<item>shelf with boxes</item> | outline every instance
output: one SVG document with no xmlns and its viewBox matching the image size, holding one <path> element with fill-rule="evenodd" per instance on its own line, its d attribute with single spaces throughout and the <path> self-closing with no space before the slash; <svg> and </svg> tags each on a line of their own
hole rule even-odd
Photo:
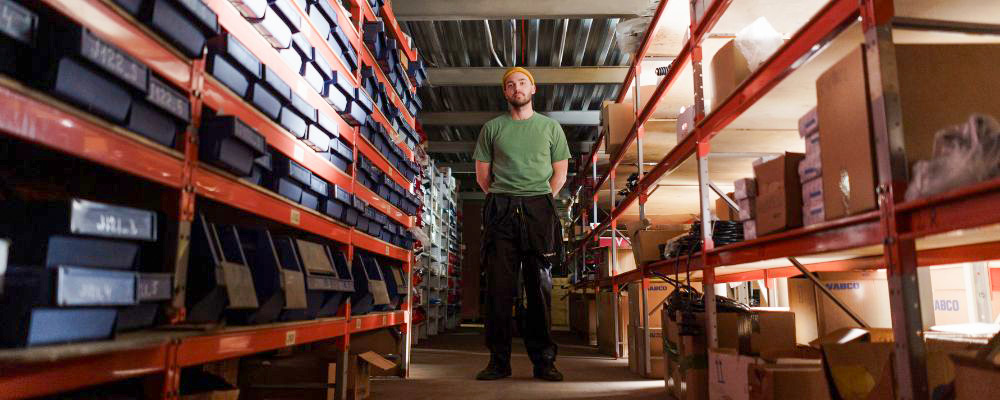
<svg viewBox="0 0 1000 400">
<path fill-rule="evenodd" d="M 670 173 L 666 186 L 688 177 L 698 183 L 691 197 L 699 219 L 708 222 L 724 214 L 740 223 L 745 242 L 694 233 L 691 240 L 709 249 L 661 260 L 663 254 L 615 277 L 578 284 L 587 287 L 610 287 L 647 279 L 654 273 L 692 272 L 692 279 L 706 282 L 706 296 L 714 295 L 712 284 L 801 274 L 785 257 L 795 257 L 810 271 L 841 271 L 859 268 L 886 268 L 891 279 L 907 279 L 906 290 L 890 292 L 895 321 L 911 321 L 910 327 L 895 326 L 894 339 L 908 354 L 896 354 L 896 363 L 912 363 L 894 374 L 904 396 L 926 397 L 926 377 L 920 371 L 925 361 L 922 339 L 915 335 L 924 316 L 899 304 L 920 304 L 926 314 L 931 300 L 918 295 L 930 282 L 917 280 L 917 267 L 994 259 L 998 241 L 996 220 L 985 207 L 997 197 L 996 175 L 987 174 L 972 178 L 966 175 L 944 185 L 942 177 L 929 169 L 947 170 L 948 156 L 931 154 L 931 146 L 953 149 L 943 137 L 993 140 L 997 130 L 989 118 L 971 115 L 985 109 L 998 116 L 994 101 L 980 97 L 986 74 L 957 61 L 991 57 L 997 46 L 978 44 L 984 38 L 955 32 L 973 33 L 972 25 L 996 27 L 995 17 L 967 25 L 964 20 L 985 14 L 990 7 L 961 1 L 950 3 L 946 15 L 960 22 L 926 19 L 941 17 L 918 5 L 897 6 L 896 10 L 877 2 L 814 2 L 801 10 L 756 8 L 754 13 L 743 12 L 755 5 L 717 1 L 701 5 L 705 11 L 692 25 L 692 41 L 686 43 L 634 121 L 616 138 L 600 138 L 626 143 L 613 152 L 609 170 L 590 178 L 596 188 L 614 178 L 614 171 L 662 99 L 677 100 L 672 87 L 682 71 L 695 69 L 697 87 L 701 87 L 701 55 L 712 56 L 713 108 L 702 118 L 704 94 L 696 91 L 694 112 L 677 116 L 690 119 L 687 131 L 678 122 L 676 146 L 653 157 L 660 162 L 643 173 L 637 185 L 579 245 L 573 257 L 581 260 L 594 238 L 624 219 L 629 208 L 658 200 L 653 193 Z M 775 51 L 753 67 L 733 70 L 736 51 L 705 36 L 711 32 L 734 32 L 741 28 L 722 15 L 764 15 L 791 35 L 784 41 L 779 34 Z M 738 171 L 747 171 L 756 156 L 731 152 L 772 153 L 753 165 L 757 195 L 741 194 L 738 181 L 734 204 L 743 214 L 731 216 L 725 201 L 711 211 L 711 191 L 722 197 L 726 193 L 708 183 L 739 179 Z M 812 105 L 817 105 L 819 131 L 793 128 Z M 963 79 L 947 83 L 931 100 L 927 90 L 960 68 Z M 907 24 L 891 24 L 895 12 Z"/>
<path fill-rule="evenodd" d="M 7 369 L 0 381 L 5 389 L 4 396 L 19 398 L 51 395 L 89 386 L 157 373 L 165 373 L 172 369 L 201 364 L 314 342 L 333 339 L 348 334 L 405 324 L 405 311 L 367 314 L 350 319 L 334 318 L 312 321 L 278 323 L 252 328 L 229 328 L 208 334 L 195 332 L 137 332 L 115 341 L 68 344 L 22 351 L 0 350 L 0 364 L 21 366 Z M 46 368 L 24 367 L 36 363 L 45 363 Z M 241 343 L 237 348 L 231 343 Z"/>
<path fill-rule="evenodd" d="M 325 92 L 339 89 L 332 68 L 287 25 L 293 12 L 309 17 L 307 10 L 285 1 L 235 2 L 173 0 L 61 1 L 26 2 L 2 0 L 0 6 L 8 24 L 0 24 L 0 47 L 18 56 L 0 61 L 0 96 L 6 106 L 0 114 L 0 150 L 18 154 L 2 167 L 25 170 L 4 184 L 32 207 L 58 199 L 73 222 L 70 238 L 48 246 L 50 254 L 28 259 L 22 230 L 1 235 L 14 263 L 7 271 L 7 294 L 45 282 L 50 274 L 63 277 L 50 292 L 63 297 L 25 296 L 16 305 L 2 295 L 5 309 L 29 313 L 32 324 L 5 324 L 4 343 L 31 347 L 1 350 L 4 394 L 19 397 L 51 394 L 140 375 L 175 374 L 177 346 L 219 346 L 217 353 L 193 351 L 184 363 L 216 360 L 289 346 L 288 337 L 301 343 L 405 323 L 409 317 L 409 280 L 412 218 L 390 207 L 354 182 L 356 131 L 329 103 Z M 241 326 L 207 333 L 175 326 L 165 332 L 117 333 L 167 324 L 224 323 Z M 136 235 L 155 231 L 155 240 L 120 240 L 86 230 L 87 224 Z M 109 297 L 97 299 L 73 288 L 73 281 L 97 283 L 109 289 Z M 160 380 L 165 397 L 176 391 L 177 378 Z M 290 328 L 274 328 L 271 322 L 335 317 L 346 317 L 289 323 Z M 80 175 L 59 184 L 46 177 Z M 310 64 L 323 79 L 318 88 L 309 69 Z M 45 263 L 46 268 L 23 268 L 24 263 Z M 249 345 L 237 350 L 231 346 L 233 339 Z M 63 262 L 51 257 L 60 255 L 78 258 Z M 74 329 L 38 329 L 44 325 Z M 63 214 L 26 212 L 53 217 Z"/>
</svg>

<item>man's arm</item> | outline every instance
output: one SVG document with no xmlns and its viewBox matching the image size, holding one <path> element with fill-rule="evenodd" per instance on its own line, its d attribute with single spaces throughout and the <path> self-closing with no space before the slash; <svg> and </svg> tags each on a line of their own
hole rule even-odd
<svg viewBox="0 0 1000 400">
<path fill-rule="evenodd" d="M 549 183 L 550 189 L 551 187 L 553 197 L 556 197 L 566 181 L 568 166 L 568 160 L 563 160 L 552 163 L 553 173 Z"/>
<path fill-rule="evenodd" d="M 479 186 L 483 191 L 485 193 L 489 193 L 489 189 L 491 181 L 491 176 L 490 171 L 491 163 L 477 160 L 476 163 L 476 180 Z M 565 169 L 564 174 L 565 176 Z"/>
</svg>

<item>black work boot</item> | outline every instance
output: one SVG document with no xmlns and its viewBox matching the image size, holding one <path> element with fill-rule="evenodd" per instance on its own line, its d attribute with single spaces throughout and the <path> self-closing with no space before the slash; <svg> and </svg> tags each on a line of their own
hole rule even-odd
<svg viewBox="0 0 1000 400">
<path fill-rule="evenodd" d="M 553 364 L 546 364 L 548 365 L 535 366 L 533 373 L 534 377 L 544 380 L 551 381 L 563 381 L 564 379 L 563 374 L 557 370 Z"/>
<path fill-rule="evenodd" d="M 489 364 L 486 368 L 478 373 L 476 377 L 477 380 L 496 380 L 510 377 L 512 373 L 509 361 L 505 362 L 501 361 L 494 357 L 491 357 Z"/>
</svg>

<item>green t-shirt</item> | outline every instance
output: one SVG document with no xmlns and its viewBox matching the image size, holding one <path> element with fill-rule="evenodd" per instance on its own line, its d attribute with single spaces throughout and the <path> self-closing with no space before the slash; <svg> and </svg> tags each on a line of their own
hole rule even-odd
<svg viewBox="0 0 1000 400">
<path fill-rule="evenodd" d="M 525 196 L 551 193 L 549 182 L 553 174 L 552 163 L 569 159 L 570 154 L 565 135 L 559 123 L 553 119 L 536 112 L 533 116 L 525 120 L 515 120 L 508 114 L 500 116 L 486 123 L 481 130 L 473 156 L 475 160 L 491 163 L 492 182 L 488 192 Z"/>
</svg>

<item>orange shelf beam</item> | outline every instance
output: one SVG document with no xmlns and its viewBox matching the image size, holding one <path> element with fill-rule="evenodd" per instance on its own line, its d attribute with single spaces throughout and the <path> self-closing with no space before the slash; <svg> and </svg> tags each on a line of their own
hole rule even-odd
<svg viewBox="0 0 1000 400">
<path fill-rule="evenodd" d="M 390 165 L 388 159 L 377 150 L 372 144 L 368 142 L 366 138 L 359 136 L 360 140 L 357 141 L 357 146 L 358 152 L 362 154 L 378 167 L 383 172 L 390 175 L 394 181 L 404 187 L 408 187 L 410 183 L 394 166 Z"/>
<path fill-rule="evenodd" d="M 368 235 L 356 230 L 352 230 L 351 242 L 354 246 L 378 255 L 384 256 L 406 262 L 410 262 L 410 253 L 409 251 Z"/>
<path fill-rule="evenodd" d="M 415 119 L 409 112 L 389 82 L 387 77 L 375 58 L 366 45 L 362 45 L 361 59 L 363 63 L 373 68 L 377 78 L 385 87 L 390 99 L 393 103 L 400 111 L 403 116 L 406 123 L 411 127 L 416 127 Z M 405 146 L 402 148 L 408 152 L 409 151 Z M 391 125 L 386 128 L 392 130 Z M 380 109 L 377 113 L 381 113 Z M 383 116 L 386 120 L 388 119 Z"/>
<path fill-rule="evenodd" d="M 167 371 L 168 344 L 165 342 L 144 347 L 102 353 L 50 362 L 10 365 L 0 365 L 0 399 L 21 399 L 52 395 L 87 387 Z"/>
<path fill-rule="evenodd" d="M 343 318 L 331 318 L 321 320 L 264 327 L 251 327 L 243 331 L 233 331 L 210 335 L 187 338 L 180 343 L 177 350 L 177 365 L 184 367 L 239 357 L 272 350 L 344 336 L 347 332 L 347 320 Z"/>
<path fill-rule="evenodd" d="M 302 28 L 299 30 L 304 34 L 311 45 L 322 52 L 329 63 L 336 69 L 338 73 L 350 77 L 349 81 L 354 88 L 359 87 L 359 82 L 355 73 L 351 72 L 349 67 L 343 64 L 340 57 L 335 55 L 334 51 L 313 24 L 306 11 L 298 6 L 295 1 L 291 1 L 293 5 L 302 16 Z M 331 6 L 338 13 L 338 19 L 337 24 L 342 27 L 348 27 L 344 31 L 352 45 L 357 49 L 358 43 L 360 43 L 360 36 L 341 6 L 336 2 L 332 2 Z"/>
<path fill-rule="evenodd" d="M 238 181 L 203 168 L 198 168 L 194 174 L 194 184 L 196 193 L 210 199 L 286 225 L 300 229 L 346 244 L 350 244 L 350 233 L 352 229 L 314 211 L 280 198 L 275 194 L 257 188 L 248 183 Z"/>
<path fill-rule="evenodd" d="M 341 186 L 346 190 L 350 191 L 352 179 L 348 174 L 340 170 L 327 160 L 285 130 L 279 125 L 261 113 L 216 80 L 210 76 L 205 78 L 204 95 L 204 103 L 214 109 L 220 114 L 232 115 L 237 117 L 265 137 L 268 145 L 273 147 L 291 159 L 301 164 L 330 183 Z"/>
<path fill-rule="evenodd" d="M 393 205 L 376 194 L 366 187 L 361 185 L 356 185 L 354 189 L 354 194 L 360 197 L 371 206 L 386 214 L 390 218 L 408 228 L 413 226 L 413 217 L 405 214 Z"/>
<path fill-rule="evenodd" d="M 43 3 L 85 27 L 97 36 L 137 59 L 176 86 L 185 90 L 191 87 L 191 62 L 172 50 L 165 42 L 157 40 L 142 27 L 133 23 L 131 19 L 125 17 L 106 2 L 101 0 L 42 0 Z"/>
<path fill-rule="evenodd" d="M 349 322 L 351 334 L 355 333 L 373 330 L 398 325 L 406 324 L 407 311 L 400 310 L 391 312 L 370 314 L 359 316 L 352 316 Z"/>
<path fill-rule="evenodd" d="M 313 107 L 340 124 L 340 133 L 349 143 L 353 144 L 355 140 L 355 129 L 345 122 L 341 116 L 330 106 L 322 96 L 313 89 L 297 71 L 293 71 L 280 57 L 277 52 L 242 16 L 227 0 L 205 0 L 206 4 L 218 15 L 220 25 L 233 35 L 253 53 L 262 63 L 275 70 L 282 79 L 291 87 L 294 92 L 305 100 Z M 328 50 L 327 59 L 342 72 L 353 77 L 332 53 L 327 44 L 323 41 L 324 46 L 316 46 Z M 238 103 L 243 103 L 242 107 L 233 102 L 232 106 L 240 108 L 254 108 L 240 99 Z M 316 35 L 315 29 L 302 29 L 308 34 Z M 303 24 L 312 24 L 306 17 Z M 356 79 L 352 81 L 356 88 L 357 84 Z"/>
<path fill-rule="evenodd" d="M 15 82 L 0 79 L 0 131 L 8 135 L 122 171 L 175 188 L 182 188 L 183 155 L 148 141 L 123 129 L 71 110 L 70 106 L 58 106 L 56 101 L 45 97 Z"/>
<path fill-rule="evenodd" d="M 354 0 L 356 4 L 360 7 L 363 19 L 366 22 L 373 22 L 377 20 L 377 18 L 370 4 L 365 0 Z"/>
</svg>

